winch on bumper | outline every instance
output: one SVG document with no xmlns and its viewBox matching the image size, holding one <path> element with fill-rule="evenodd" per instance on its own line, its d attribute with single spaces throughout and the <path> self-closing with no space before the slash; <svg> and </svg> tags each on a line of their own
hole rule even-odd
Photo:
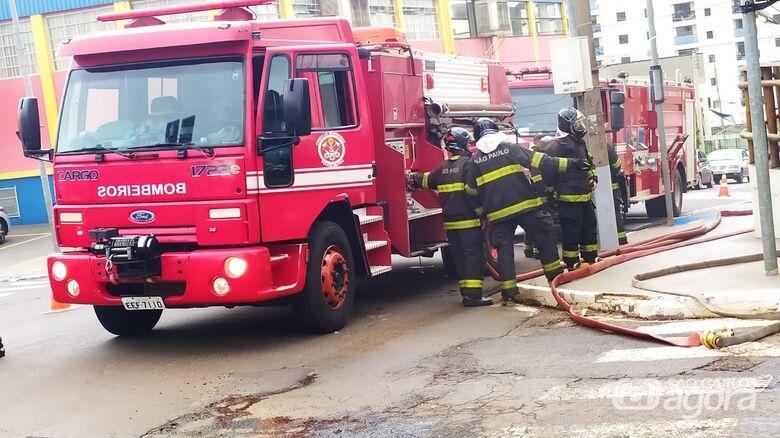
<svg viewBox="0 0 780 438">
<path fill-rule="evenodd" d="M 202 249 L 190 251 L 164 252 L 154 235 L 119 236 L 114 230 L 94 230 L 89 233 L 96 241 L 90 251 L 59 253 L 48 258 L 49 276 L 54 298 L 57 302 L 96 305 L 122 305 L 121 298 L 128 296 L 162 296 L 166 307 L 186 307 L 260 302 L 297 292 L 302 288 L 305 272 L 305 245 L 284 245 L 285 255 L 272 257 L 269 247 L 262 246 L 246 248 Z"/>
</svg>

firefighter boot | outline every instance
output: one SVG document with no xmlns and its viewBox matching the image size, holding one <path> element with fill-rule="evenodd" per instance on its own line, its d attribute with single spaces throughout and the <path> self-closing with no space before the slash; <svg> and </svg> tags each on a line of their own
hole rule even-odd
<svg viewBox="0 0 780 438">
<path fill-rule="evenodd" d="M 467 297 L 463 297 L 463 307 L 476 307 L 492 305 L 493 303 L 492 298 L 486 297 Z"/>
</svg>

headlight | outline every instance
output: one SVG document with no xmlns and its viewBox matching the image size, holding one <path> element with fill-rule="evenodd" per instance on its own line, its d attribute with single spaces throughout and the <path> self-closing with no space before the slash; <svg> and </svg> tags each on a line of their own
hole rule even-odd
<svg viewBox="0 0 780 438">
<path fill-rule="evenodd" d="M 60 281 L 64 280 L 67 275 L 67 268 L 64 263 L 59 261 L 55 261 L 51 267 L 51 273 L 55 280 Z"/>
<path fill-rule="evenodd" d="M 246 271 L 248 267 L 247 262 L 243 259 L 236 257 L 230 257 L 225 260 L 224 268 L 226 275 L 232 278 L 237 278 L 242 276 Z"/>
<path fill-rule="evenodd" d="M 80 287 L 77 281 L 75 280 L 70 280 L 67 284 L 67 290 L 68 292 L 71 296 L 76 297 L 80 294 Z"/>
<path fill-rule="evenodd" d="M 60 215 L 60 222 L 65 223 L 81 223 L 83 220 L 83 214 L 80 212 L 61 212 Z"/>
<path fill-rule="evenodd" d="M 226 295 L 230 291 L 230 287 L 228 282 L 225 278 L 217 277 L 213 283 L 213 289 L 216 294 L 222 296 Z"/>
</svg>

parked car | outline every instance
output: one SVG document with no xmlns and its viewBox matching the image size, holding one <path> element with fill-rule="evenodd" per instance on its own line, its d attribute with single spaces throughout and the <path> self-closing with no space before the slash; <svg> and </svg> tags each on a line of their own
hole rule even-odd
<svg viewBox="0 0 780 438">
<path fill-rule="evenodd" d="M 711 188 L 714 183 L 713 177 L 713 173 L 709 162 L 705 153 L 701 150 L 697 150 L 697 162 L 699 177 L 699 182 L 695 188 L 700 189 L 702 185 L 706 186 L 707 188 Z"/>
<path fill-rule="evenodd" d="M 722 149 L 711 152 L 707 157 L 710 164 L 715 182 L 719 182 L 724 174 L 730 179 L 734 179 L 738 183 L 742 183 L 745 176 L 749 181 L 748 166 L 748 154 L 746 150 L 738 149 Z"/>
<path fill-rule="evenodd" d="M 0 244 L 4 243 L 6 237 L 10 230 L 10 220 L 4 208 L 0 206 Z"/>
</svg>

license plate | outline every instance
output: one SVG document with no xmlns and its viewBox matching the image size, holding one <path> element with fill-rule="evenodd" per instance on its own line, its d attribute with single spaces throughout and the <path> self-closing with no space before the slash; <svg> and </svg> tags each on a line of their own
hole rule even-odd
<svg viewBox="0 0 780 438">
<path fill-rule="evenodd" d="M 162 297 L 122 297 L 121 300 L 125 309 L 130 311 L 141 310 L 161 310 L 165 308 Z"/>
</svg>

